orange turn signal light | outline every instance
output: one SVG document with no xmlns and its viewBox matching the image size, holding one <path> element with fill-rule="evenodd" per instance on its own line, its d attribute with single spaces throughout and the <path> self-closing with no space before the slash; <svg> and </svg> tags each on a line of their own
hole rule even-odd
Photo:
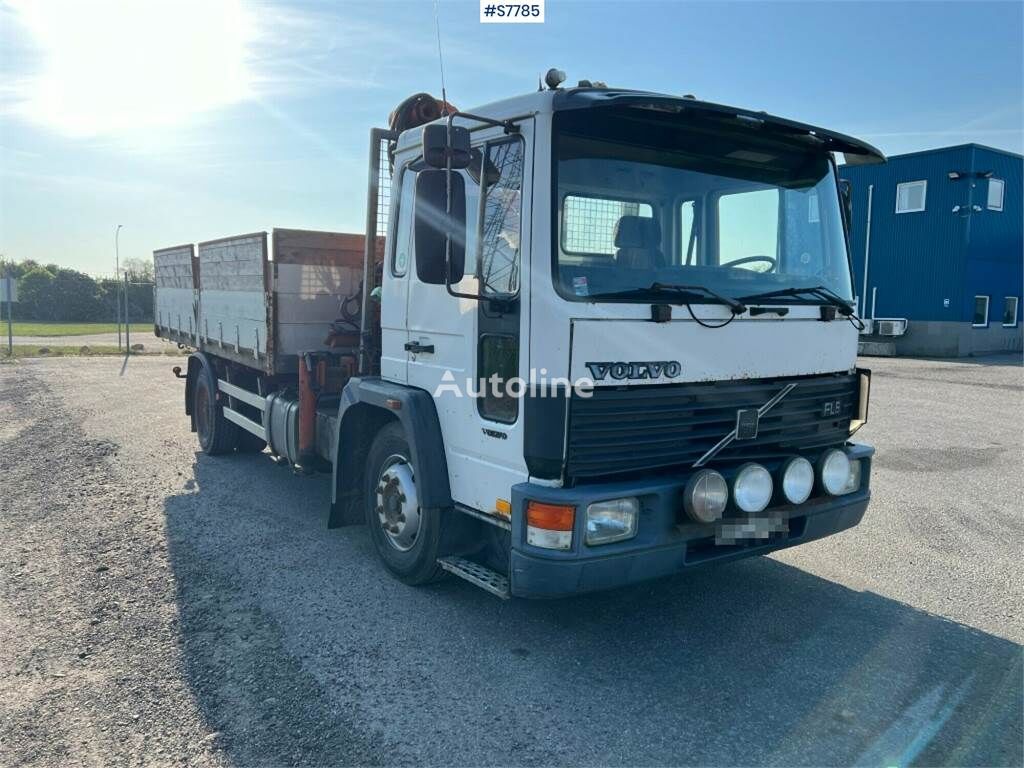
<svg viewBox="0 0 1024 768">
<path fill-rule="evenodd" d="M 527 525 L 537 528 L 556 531 L 571 531 L 573 527 L 575 511 L 575 507 L 570 505 L 562 505 L 548 504 L 530 500 L 527 505 Z"/>
</svg>

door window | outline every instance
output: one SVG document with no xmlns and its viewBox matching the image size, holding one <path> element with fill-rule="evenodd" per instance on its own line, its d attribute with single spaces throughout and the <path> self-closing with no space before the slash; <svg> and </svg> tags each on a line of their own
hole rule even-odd
<svg viewBox="0 0 1024 768">
<path fill-rule="evenodd" d="M 515 139 L 487 145 L 487 160 L 482 178 L 486 179 L 483 206 L 483 215 L 480 227 L 479 276 L 482 293 L 492 295 L 508 295 L 518 293 L 521 244 L 523 161 L 524 153 L 522 140 Z"/>
<path fill-rule="evenodd" d="M 412 240 L 411 233 L 414 208 L 414 194 L 416 182 L 416 173 L 407 169 L 402 172 L 400 184 L 401 189 L 398 207 L 398 214 L 396 222 L 395 236 L 391 267 L 392 274 L 397 277 L 406 275 L 412 255 Z"/>
</svg>

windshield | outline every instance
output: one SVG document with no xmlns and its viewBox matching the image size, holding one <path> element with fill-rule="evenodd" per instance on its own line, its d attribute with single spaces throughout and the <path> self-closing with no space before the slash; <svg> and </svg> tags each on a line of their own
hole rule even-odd
<svg viewBox="0 0 1024 768">
<path fill-rule="evenodd" d="M 556 285 L 567 299 L 586 301 L 589 297 L 614 298 L 615 294 L 633 292 L 627 300 L 644 301 L 634 293 L 655 283 L 701 285 L 732 298 L 789 288 L 824 286 L 842 298 L 852 300 L 851 278 L 835 176 L 829 155 L 792 138 L 720 121 L 709 125 L 641 109 L 591 109 L 557 114 L 555 131 Z M 775 301 L 819 301 L 813 297 L 798 296 Z"/>
</svg>

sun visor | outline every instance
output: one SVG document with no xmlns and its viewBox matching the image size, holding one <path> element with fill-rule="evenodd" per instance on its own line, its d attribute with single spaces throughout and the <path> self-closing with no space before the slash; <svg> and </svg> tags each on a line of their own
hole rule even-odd
<svg viewBox="0 0 1024 768">
<path fill-rule="evenodd" d="M 720 119 L 732 118 L 749 126 L 759 125 L 770 131 L 814 144 L 827 151 L 842 154 L 848 165 L 866 165 L 886 162 L 886 157 L 880 150 L 863 141 L 837 132 L 771 115 L 765 112 L 757 112 L 688 98 L 633 91 L 619 91 L 610 89 L 580 88 L 557 91 L 552 105 L 555 111 L 594 108 L 629 108 L 648 109 L 663 113 L 675 113 L 683 120 L 687 115 L 713 117 Z"/>
</svg>

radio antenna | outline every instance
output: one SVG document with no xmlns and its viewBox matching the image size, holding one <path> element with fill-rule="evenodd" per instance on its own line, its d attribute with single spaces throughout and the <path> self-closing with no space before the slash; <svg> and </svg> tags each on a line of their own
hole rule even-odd
<svg viewBox="0 0 1024 768">
<path fill-rule="evenodd" d="M 443 104 L 442 109 L 442 115 L 448 115 L 448 105 L 446 93 L 444 69 L 441 40 L 439 14 L 439 0 L 434 0 L 434 12 L 440 70 L 442 99 Z"/>
</svg>

